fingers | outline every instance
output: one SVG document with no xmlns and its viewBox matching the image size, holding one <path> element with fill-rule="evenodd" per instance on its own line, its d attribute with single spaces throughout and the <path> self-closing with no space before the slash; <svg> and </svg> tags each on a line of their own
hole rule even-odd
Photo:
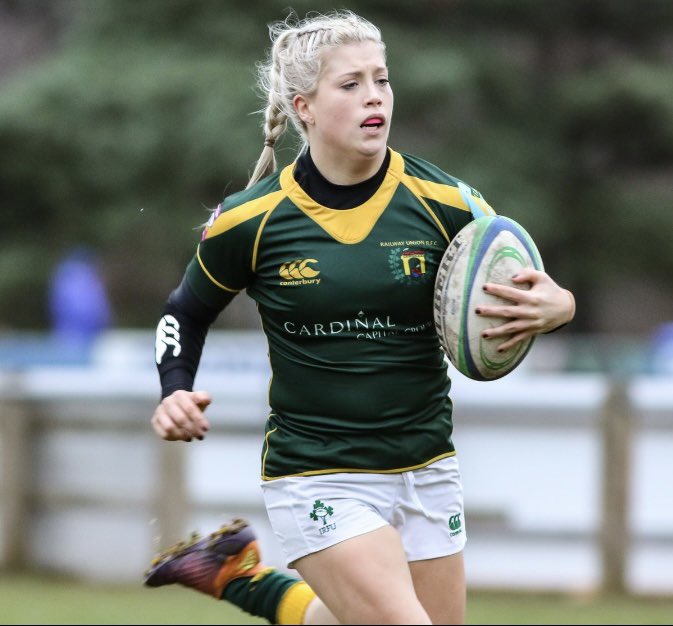
<svg viewBox="0 0 673 626">
<path fill-rule="evenodd" d="M 194 401 L 197 405 L 202 411 L 206 409 L 210 404 L 212 400 L 211 400 L 210 396 L 207 392 L 203 391 L 197 391 L 193 393 L 193 397 Z"/>
<path fill-rule="evenodd" d="M 549 276 L 545 272 L 537 270 L 530 268 L 521 268 L 512 278 L 512 282 L 519 284 L 528 282 L 529 283 L 534 284 Z"/>
<path fill-rule="evenodd" d="M 523 341 L 533 336 L 535 333 L 531 331 L 521 331 L 521 332 L 510 334 L 512 335 L 505 335 L 506 340 L 499 345 L 498 344 L 497 351 L 499 353 L 503 353 L 513 348 L 522 341 Z M 496 337 L 491 338 L 496 340 Z"/>
<path fill-rule="evenodd" d="M 475 309 L 475 313 L 480 316 L 485 317 L 519 319 L 534 319 L 537 314 L 535 307 L 522 303 L 518 304 L 489 306 L 487 305 L 481 305 Z"/>
<path fill-rule="evenodd" d="M 212 402 L 207 392 L 190 392 L 180 390 L 163 399 L 152 416 L 151 423 L 156 433 L 165 440 L 174 441 L 178 440 L 190 441 L 194 438 L 202 440 L 210 427 L 202 411 Z"/>
<path fill-rule="evenodd" d="M 540 300 L 538 293 L 510 286 L 488 283 L 482 288 L 487 294 L 501 298 L 501 302 L 496 301 L 492 304 L 481 304 L 475 309 L 475 313 L 480 316 L 498 318 L 526 320 L 534 320 L 539 317 L 540 312 L 539 308 Z"/>
<path fill-rule="evenodd" d="M 518 271 L 515 275 L 511 277 L 511 281 L 517 285 L 521 285 L 521 287 L 515 287 L 507 285 L 495 283 L 487 283 L 482 287 L 486 293 L 506 299 L 516 303 L 523 302 L 530 302 L 538 297 L 538 292 L 545 293 L 552 287 L 558 288 L 549 275 L 542 271 L 529 268 L 525 268 Z"/>
<path fill-rule="evenodd" d="M 475 310 L 477 315 L 494 319 L 494 325 L 499 318 L 502 323 L 484 331 L 481 335 L 486 339 L 502 339 L 503 343 L 498 346 L 498 351 L 506 351 L 521 341 L 541 333 L 547 332 L 572 319 L 574 312 L 574 299 L 571 293 L 557 285 L 546 272 L 530 269 L 522 269 L 512 278 L 513 282 L 530 288 L 521 288 L 487 282 L 483 287 L 485 292 L 503 300 L 489 304 L 480 304 Z"/>
</svg>

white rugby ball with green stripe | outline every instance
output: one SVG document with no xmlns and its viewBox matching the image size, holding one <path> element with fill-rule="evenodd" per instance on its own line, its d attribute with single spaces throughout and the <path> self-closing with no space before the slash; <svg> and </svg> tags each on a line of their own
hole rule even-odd
<svg viewBox="0 0 673 626">
<path fill-rule="evenodd" d="M 478 316 L 474 310 L 483 305 L 502 305 L 510 302 L 483 291 L 484 283 L 496 283 L 523 289 L 531 288 L 528 284 L 516 284 L 510 279 L 523 268 L 543 269 L 543 264 L 535 243 L 523 227 L 513 220 L 502 216 L 484 216 L 473 220 L 456 235 L 445 252 L 439 267 L 435 285 L 434 306 L 434 318 L 440 342 L 452 364 L 462 373 L 471 379 L 483 381 L 498 379 L 510 372 L 520 364 L 532 346 L 533 337 L 502 353 L 496 350 L 507 338 L 486 339 L 481 336 L 483 331 L 504 324 L 504 319 Z"/>
</svg>

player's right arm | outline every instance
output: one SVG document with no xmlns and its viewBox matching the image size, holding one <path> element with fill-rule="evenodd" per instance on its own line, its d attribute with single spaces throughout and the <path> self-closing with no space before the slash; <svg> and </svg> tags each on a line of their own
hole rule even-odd
<svg viewBox="0 0 673 626">
<path fill-rule="evenodd" d="M 162 388 L 162 399 L 152 418 L 152 427 L 162 439 L 190 441 L 194 438 L 202 439 L 209 427 L 203 412 L 212 400 L 206 391 L 193 391 L 193 385 L 208 330 L 219 314 L 239 292 L 249 286 L 254 277 L 254 248 L 267 216 L 285 196 L 274 180 L 256 187 L 264 192 L 268 186 L 270 193 L 260 195 L 255 189 L 235 194 L 217 208 L 205 228 L 195 256 L 188 265 L 182 283 L 169 297 L 156 332 L 156 361 Z"/>
<path fill-rule="evenodd" d="M 233 296 L 224 295 L 216 307 L 205 303 L 195 294 L 185 278 L 179 287 L 172 292 L 167 301 L 156 331 L 156 361 L 162 388 L 161 401 L 155 410 L 151 420 L 152 428 L 161 438 L 171 441 L 190 441 L 194 438 L 203 439 L 210 426 L 203 413 L 212 400 L 206 391 L 193 391 L 193 385 L 209 327 Z"/>
</svg>

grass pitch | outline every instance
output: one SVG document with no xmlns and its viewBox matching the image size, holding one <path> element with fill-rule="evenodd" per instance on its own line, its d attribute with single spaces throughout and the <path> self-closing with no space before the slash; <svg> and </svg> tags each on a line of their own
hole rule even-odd
<svg viewBox="0 0 673 626">
<path fill-rule="evenodd" d="M 179 587 L 148 589 L 137 586 L 111 586 L 84 584 L 68 580 L 4 574 L 0 576 L 0 624 L 242 624 L 266 624 L 265 620 L 251 617 L 225 602 L 221 602 Z M 471 591 L 468 595 L 467 624 L 673 624 L 673 597 L 666 598 L 569 596 L 565 595 Z"/>
</svg>

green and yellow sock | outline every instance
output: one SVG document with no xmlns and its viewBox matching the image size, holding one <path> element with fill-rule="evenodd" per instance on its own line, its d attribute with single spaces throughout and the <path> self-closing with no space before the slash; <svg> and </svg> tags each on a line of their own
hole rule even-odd
<svg viewBox="0 0 673 626">
<path fill-rule="evenodd" d="M 282 597 L 277 610 L 277 624 L 303 624 L 304 617 L 309 604 L 315 599 L 316 594 L 306 582 L 297 580 L 288 589 Z"/>
<path fill-rule="evenodd" d="M 315 597 L 315 593 L 305 582 L 269 567 L 252 577 L 242 577 L 232 580 L 223 591 L 222 599 L 226 600 L 253 615 L 264 618 L 275 624 L 302 624 L 307 607 Z"/>
</svg>

